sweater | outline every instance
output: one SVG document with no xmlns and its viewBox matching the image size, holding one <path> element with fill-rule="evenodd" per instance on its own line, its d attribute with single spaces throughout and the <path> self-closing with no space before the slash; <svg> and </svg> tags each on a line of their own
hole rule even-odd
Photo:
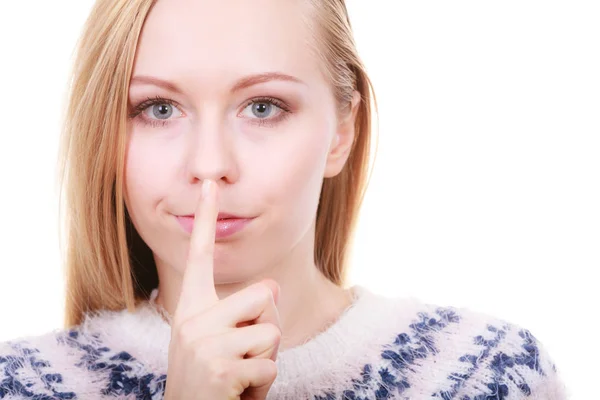
<svg viewBox="0 0 600 400">
<path fill-rule="evenodd" d="M 566 398 L 566 390 L 551 359 L 539 341 L 527 330 L 497 318 L 465 309 L 432 305 L 413 298 L 385 297 L 360 286 L 353 286 L 353 304 L 335 322 L 303 344 L 279 352 L 276 360 L 277 376 L 266 399 L 302 399 L 323 400 L 346 399 L 398 399 L 513 400 L 517 399 L 544 400 L 561 400 Z M 167 379 L 168 353 L 170 338 L 170 325 L 154 301 L 158 292 L 155 288 L 149 301 L 143 303 L 133 311 L 103 311 L 87 314 L 81 324 L 71 329 L 55 330 L 39 336 L 26 337 L 0 343 L 0 400 L 26 399 L 46 400 L 55 399 L 122 399 L 157 400 L 163 398 Z"/>
</svg>

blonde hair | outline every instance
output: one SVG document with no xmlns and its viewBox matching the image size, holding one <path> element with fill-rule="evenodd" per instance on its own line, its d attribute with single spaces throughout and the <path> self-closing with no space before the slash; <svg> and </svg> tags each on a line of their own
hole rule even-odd
<svg viewBox="0 0 600 400">
<path fill-rule="evenodd" d="M 147 300 L 151 290 L 158 285 L 158 277 L 151 251 L 135 231 L 124 204 L 124 177 L 129 84 L 139 37 L 145 19 L 156 0 L 97 0 L 86 23 L 77 47 L 68 99 L 64 117 L 59 167 L 60 200 L 64 247 L 66 283 L 65 314 L 65 328 L 82 323 L 84 314 L 101 310 L 119 310 L 125 308 L 131 311 L 142 301 Z M 315 12 L 314 18 L 318 49 L 338 102 L 342 106 L 349 103 L 355 90 L 359 91 L 362 98 L 355 122 L 355 140 L 346 165 L 337 176 L 324 179 L 317 215 L 315 245 L 315 263 L 328 279 L 341 286 L 345 282 L 348 254 L 359 211 L 368 182 L 371 139 L 371 107 L 376 105 L 371 83 L 357 53 L 344 0 L 308 0 Z"/>
</svg>

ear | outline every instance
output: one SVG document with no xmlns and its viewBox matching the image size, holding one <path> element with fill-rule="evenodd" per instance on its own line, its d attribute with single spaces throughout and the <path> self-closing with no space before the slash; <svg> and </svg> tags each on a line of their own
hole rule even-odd
<svg viewBox="0 0 600 400">
<path fill-rule="evenodd" d="M 361 100 L 360 92 L 355 90 L 350 105 L 350 110 L 346 110 L 344 115 L 339 118 L 336 131 L 333 137 L 326 163 L 324 177 L 326 178 L 333 177 L 339 174 L 343 168 L 347 160 L 351 150 L 355 135 L 355 123 L 357 114 Z"/>
</svg>

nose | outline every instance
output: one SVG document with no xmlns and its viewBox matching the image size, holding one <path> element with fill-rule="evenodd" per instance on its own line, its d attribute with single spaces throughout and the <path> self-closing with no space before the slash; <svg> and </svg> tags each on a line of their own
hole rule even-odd
<svg viewBox="0 0 600 400">
<path fill-rule="evenodd" d="M 190 138 L 186 161 L 188 182 L 192 183 L 201 182 L 208 179 L 218 182 L 222 180 L 231 182 L 236 179 L 236 167 L 231 144 L 231 138 L 223 125 L 215 123 L 209 125 L 205 123 L 193 131 Z"/>
</svg>

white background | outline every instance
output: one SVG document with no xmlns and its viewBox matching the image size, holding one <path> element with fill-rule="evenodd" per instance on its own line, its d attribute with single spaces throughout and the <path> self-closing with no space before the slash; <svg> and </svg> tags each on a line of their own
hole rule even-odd
<svg viewBox="0 0 600 400">
<path fill-rule="evenodd" d="M 380 108 L 380 144 L 376 168 L 360 224 L 351 280 L 386 295 L 415 296 L 429 302 L 466 307 L 504 318 L 527 328 L 547 346 L 575 399 L 593 398 L 597 388 L 599 328 L 597 311 L 599 304 L 597 270 L 600 265 L 600 15 L 598 1 L 506 1 L 405 2 L 377 0 L 351 0 L 348 4 L 359 48 L 376 87 Z M 3 1 L 0 13 L 0 109 L 2 116 L 0 143 L 1 220 L 0 229 L 0 341 L 61 327 L 63 282 L 59 256 L 55 168 L 61 108 L 72 51 L 92 0 Z"/>
</svg>

